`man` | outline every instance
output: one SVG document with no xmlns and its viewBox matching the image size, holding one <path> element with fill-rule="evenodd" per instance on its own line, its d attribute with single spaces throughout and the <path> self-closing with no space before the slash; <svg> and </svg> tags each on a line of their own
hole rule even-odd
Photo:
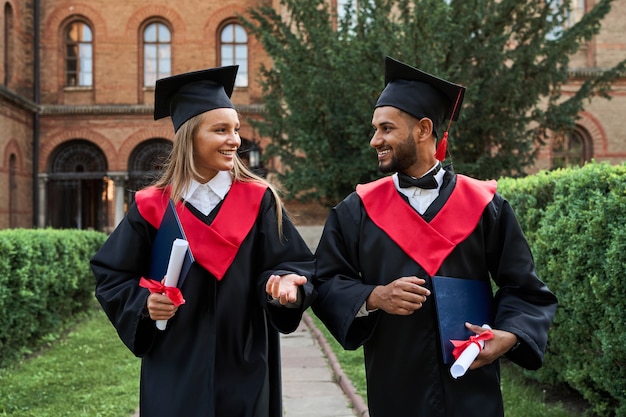
<svg viewBox="0 0 626 417">
<path fill-rule="evenodd" d="M 387 57 L 385 72 L 385 88 L 377 102 L 372 121 L 375 132 L 369 144 L 377 151 L 379 171 L 395 174 L 361 186 L 331 211 L 317 250 L 317 277 L 313 280 L 319 294 L 313 310 L 346 350 L 364 346 L 369 410 L 372 417 L 406 416 L 438 417 L 470 416 L 483 417 L 503 416 L 498 359 L 504 355 L 525 368 L 534 369 L 541 367 L 548 333 L 556 308 L 557 299 L 537 277 L 530 249 L 510 206 L 496 191 L 495 181 L 486 182 L 455 174 L 450 166 L 442 168 L 448 132 L 444 132 L 438 148 L 436 143 L 442 121 L 458 119 L 465 89 Z M 444 363 L 433 281 L 435 275 L 496 283 L 498 289 L 493 299 L 492 339 L 488 340 L 466 374 L 456 379 L 450 375 L 450 363 Z M 467 329 L 476 334 L 483 333 L 482 323 L 467 323 Z M 416 179 L 425 184 L 411 185 Z"/>
</svg>

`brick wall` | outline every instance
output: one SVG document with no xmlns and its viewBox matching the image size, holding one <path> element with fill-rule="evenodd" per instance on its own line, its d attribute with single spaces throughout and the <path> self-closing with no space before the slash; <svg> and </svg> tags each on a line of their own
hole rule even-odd
<svg viewBox="0 0 626 417">
<path fill-rule="evenodd" d="M 5 30 L 0 30 L 0 124 L 0 191 L 3 195 L 9 191 L 9 162 L 12 154 L 15 159 L 18 202 L 11 218 L 8 199 L 0 199 L 0 229 L 15 223 L 28 227 L 33 222 L 33 168 L 40 174 L 48 172 L 52 157 L 57 147 L 73 139 L 87 140 L 98 147 L 105 156 L 108 172 L 123 172 L 127 170 L 129 157 L 136 146 L 147 140 L 155 138 L 174 139 L 170 120 L 152 121 L 153 88 L 143 88 L 141 75 L 143 70 L 140 36 L 146 23 L 157 19 L 167 25 L 172 35 L 172 74 L 216 66 L 218 62 L 217 35 L 222 25 L 262 1 L 242 0 L 209 1 L 201 0 L 179 0 L 175 2 L 148 0 L 82 0 L 70 2 L 63 0 L 40 0 L 40 82 L 41 88 L 38 160 L 33 163 L 34 77 L 33 0 L 5 0 L 0 10 L 0 23 L 11 20 L 11 40 L 4 40 Z M 626 108 L 626 80 L 615 83 L 612 100 L 596 98 L 587 105 L 578 123 L 590 135 L 595 159 L 618 163 L 626 159 L 626 134 L 622 126 L 623 113 Z M 616 0 L 598 35 L 572 59 L 572 67 L 579 69 L 605 68 L 613 65 L 626 57 L 626 0 Z M 91 26 L 93 35 L 94 69 L 93 86 L 88 88 L 65 87 L 63 27 L 76 17 Z M 255 80 L 261 63 L 268 65 L 270 60 L 253 37 L 248 37 L 249 84 L 248 88 L 236 88 L 232 100 L 242 111 L 242 137 L 257 140 L 265 147 L 269 139 L 258 137 L 246 120 L 250 117 L 257 117 L 262 91 Z M 550 168 L 551 151 L 549 145 L 542 148 L 535 169 Z M 7 73 L 4 63 L 5 53 L 11 57 Z M 577 87 L 578 79 L 574 79 L 569 87 L 571 94 Z M 278 0 L 262 2 L 280 8 Z M 11 19 L 4 19 L 8 9 Z M 38 181 L 35 188 L 46 183 Z"/>
</svg>

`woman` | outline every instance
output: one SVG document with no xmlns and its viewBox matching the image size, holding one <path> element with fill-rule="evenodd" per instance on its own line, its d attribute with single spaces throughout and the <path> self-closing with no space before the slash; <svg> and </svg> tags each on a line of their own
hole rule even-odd
<svg viewBox="0 0 626 417">
<path fill-rule="evenodd" d="M 170 161 L 161 179 L 153 186 L 137 192 L 134 203 L 123 220 L 91 261 L 96 280 L 96 295 L 122 340 L 134 354 L 142 358 L 140 410 L 142 416 L 281 417 L 280 357 L 278 332 L 293 332 L 314 295 L 310 281 L 314 268 L 313 256 L 284 212 L 278 194 L 266 181 L 250 172 L 236 155 L 240 144 L 238 115 L 230 101 L 237 68 L 233 66 L 182 74 L 157 81 L 155 92 L 155 119 L 171 116 L 176 132 Z M 147 277 L 154 238 L 170 198 L 174 203 L 195 260 L 179 288 L 185 303 L 177 307 L 162 291 L 151 293 L 139 284 L 142 277 Z M 168 320 L 166 330 L 160 331 L 155 326 L 155 320 Z"/>
</svg>

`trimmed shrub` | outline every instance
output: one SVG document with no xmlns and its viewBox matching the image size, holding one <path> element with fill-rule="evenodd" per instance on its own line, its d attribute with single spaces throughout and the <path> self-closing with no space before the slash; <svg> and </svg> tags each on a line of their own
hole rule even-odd
<svg viewBox="0 0 626 417">
<path fill-rule="evenodd" d="M 91 231 L 40 229 L 9 229 L 0 231 L 0 318 L 0 367 L 23 354 L 27 354 L 47 337 L 52 337 L 59 332 L 63 325 L 91 306 L 93 301 L 94 281 L 89 265 L 89 260 L 106 239 L 105 233 Z"/>
<path fill-rule="evenodd" d="M 504 180 L 500 182 L 500 192 L 511 201 L 516 210 L 533 250 L 539 275 L 559 298 L 559 306 L 550 334 L 545 366 L 532 376 L 548 383 L 565 383 L 581 393 L 598 415 L 626 417 L 626 322 L 623 317 L 626 310 L 626 286 L 623 281 L 626 271 L 626 166 L 590 163 L 581 168 L 560 170 L 516 180 Z"/>
</svg>

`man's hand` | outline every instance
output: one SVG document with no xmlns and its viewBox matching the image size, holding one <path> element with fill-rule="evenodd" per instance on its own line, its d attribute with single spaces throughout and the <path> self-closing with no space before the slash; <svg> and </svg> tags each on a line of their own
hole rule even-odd
<svg viewBox="0 0 626 417">
<path fill-rule="evenodd" d="M 481 351 L 472 364 L 469 369 L 475 369 L 491 363 L 506 353 L 517 343 L 517 337 L 515 334 L 505 331 L 495 329 L 491 329 L 494 336 L 493 339 L 485 341 L 484 349 Z M 476 334 L 479 334 L 487 330 L 489 330 L 478 325 L 466 323 L 466 328 Z"/>
<path fill-rule="evenodd" d="M 279 300 L 280 304 L 283 305 L 296 302 L 298 298 L 298 287 L 305 284 L 308 279 L 304 276 L 293 274 L 287 274 L 281 276 L 275 275 L 271 275 L 266 285 L 266 291 L 268 295 L 275 299 Z"/>
<path fill-rule="evenodd" d="M 368 297 L 366 305 L 367 310 L 371 310 L 380 309 L 390 314 L 403 315 L 409 315 L 420 308 L 430 294 L 429 290 L 423 286 L 426 280 L 413 276 L 399 278 L 384 286 L 377 286 Z"/>
</svg>

